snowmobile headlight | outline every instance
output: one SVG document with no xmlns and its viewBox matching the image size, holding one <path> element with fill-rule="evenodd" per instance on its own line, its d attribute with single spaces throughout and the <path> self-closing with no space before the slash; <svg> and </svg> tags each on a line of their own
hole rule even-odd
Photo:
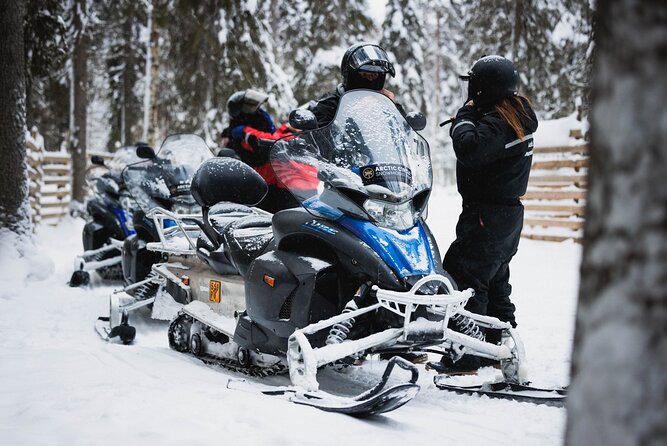
<svg viewBox="0 0 667 446">
<path fill-rule="evenodd" d="M 363 206 L 368 214 L 379 226 L 397 230 L 405 230 L 414 226 L 415 222 L 415 214 L 412 200 L 397 204 L 373 199 L 368 199 L 364 202 Z"/>
</svg>

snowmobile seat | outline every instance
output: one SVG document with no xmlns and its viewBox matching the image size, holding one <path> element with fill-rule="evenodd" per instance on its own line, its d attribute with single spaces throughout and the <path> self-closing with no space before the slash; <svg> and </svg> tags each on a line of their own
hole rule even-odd
<svg viewBox="0 0 667 446">
<path fill-rule="evenodd" d="M 202 247 L 208 251 L 213 252 L 220 246 L 223 241 L 223 236 L 230 225 L 244 215 L 250 215 L 256 213 L 253 209 L 247 206 L 234 203 L 218 203 L 209 209 L 209 222 L 218 235 L 217 239 L 212 243 L 204 233 L 200 233 L 197 242 L 197 248 Z"/>
<path fill-rule="evenodd" d="M 232 263 L 241 274 L 245 274 L 252 260 L 274 248 L 275 244 L 273 235 L 271 215 L 250 215 L 236 220 L 224 233 L 224 245 Z"/>
<path fill-rule="evenodd" d="M 237 270 L 231 262 L 228 255 L 223 248 L 223 239 L 224 235 L 234 222 L 243 217 L 243 213 L 247 216 L 256 213 L 253 209 L 247 206 L 233 203 L 220 203 L 213 206 L 209 212 L 209 220 L 217 235 L 217 246 L 213 244 L 203 232 L 200 233 L 197 242 L 197 256 L 218 274 L 225 275 L 238 274 Z"/>
</svg>

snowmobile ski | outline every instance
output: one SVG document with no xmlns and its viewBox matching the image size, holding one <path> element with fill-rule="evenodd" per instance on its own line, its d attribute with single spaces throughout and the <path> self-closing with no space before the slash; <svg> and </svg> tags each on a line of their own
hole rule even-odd
<svg viewBox="0 0 667 446">
<path fill-rule="evenodd" d="M 121 342 L 126 345 L 132 343 L 136 335 L 136 331 L 135 327 L 128 325 L 126 321 L 112 328 L 109 325 L 110 317 L 98 317 L 95 323 L 95 330 L 102 339 L 109 342 L 113 342 L 114 338 L 118 337 Z"/>
<path fill-rule="evenodd" d="M 491 398 L 497 398 L 529 403 L 540 404 L 556 407 L 564 407 L 567 394 L 567 389 L 547 389 L 518 384 L 504 382 L 486 383 L 481 385 L 465 386 L 454 385 L 445 383 L 448 377 L 445 375 L 434 376 L 434 382 L 437 388 L 444 390 L 467 395 L 485 395 Z"/>
<path fill-rule="evenodd" d="M 381 380 L 377 385 L 365 392 L 355 397 L 338 396 L 322 391 L 304 391 L 298 387 L 282 387 L 272 388 L 268 386 L 258 387 L 243 380 L 232 379 L 228 381 L 227 387 L 231 389 L 250 390 L 257 390 L 264 395 L 273 396 L 286 396 L 288 400 L 296 404 L 311 406 L 324 411 L 344 414 L 362 418 L 392 411 L 404 405 L 416 396 L 420 388 L 416 383 L 418 376 L 418 370 L 414 365 L 403 359 L 394 357 L 390 360 Z M 412 376 L 409 382 L 387 387 L 387 382 L 395 365 L 411 372 Z"/>
</svg>

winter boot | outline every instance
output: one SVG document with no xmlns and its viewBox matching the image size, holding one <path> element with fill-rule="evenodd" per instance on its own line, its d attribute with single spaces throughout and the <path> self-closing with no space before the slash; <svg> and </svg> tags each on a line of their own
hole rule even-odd
<svg viewBox="0 0 667 446">
<path fill-rule="evenodd" d="M 450 358 L 443 356 L 439 362 L 432 361 L 426 363 L 426 370 L 434 370 L 439 373 L 450 375 L 472 375 L 476 374 L 481 365 L 481 358 L 477 356 L 465 354 L 458 361 L 454 362 Z"/>
</svg>

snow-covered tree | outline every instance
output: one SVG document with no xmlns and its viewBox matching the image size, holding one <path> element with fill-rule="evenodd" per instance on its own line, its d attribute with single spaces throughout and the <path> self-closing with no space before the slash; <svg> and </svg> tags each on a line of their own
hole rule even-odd
<svg viewBox="0 0 667 446">
<path fill-rule="evenodd" d="M 24 40 L 26 56 L 26 118 L 28 127 L 37 126 L 45 139 L 46 149 L 58 148 L 65 136 L 68 126 L 69 91 L 67 81 L 66 61 L 68 56 L 67 37 L 67 28 L 63 18 L 66 11 L 65 3 L 58 0 L 27 0 L 26 5 Z"/>
<path fill-rule="evenodd" d="M 440 127 L 439 123 L 449 118 L 462 105 L 461 86 L 458 75 L 467 71 L 467 65 L 460 62 L 460 51 L 467 46 L 464 31 L 464 21 L 462 7 L 459 3 L 447 0 L 420 1 L 421 9 L 428 12 L 425 16 L 425 43 L 424 48 L 425 58 L 424 62 L 425 88 L 429 102 L 428 126 L 423 132 L 430 144 L 434 170 L 434 181 L 449 184 L 455 182 L 455 166 L 456 162 L 449 134 L 449 126 Z"/>
<path fill-rule="evenodd" d="M 263 20 L 254 1 L 229 2 L 220 0 L 203 3 L 175 0 L 170 6 L 169 15 L 174 19 L 165 22 L 162 34 L 166 40 L 161 63 L 163 73 L 161 80 L 161 112 L 170 130 L 195 131 L 202 130 L 210 141 L 216 142 L 226 120 L 226 101 L 231 94 L 238 90 L 254 88 L 266 91 L 270 96 L 268 107 L 274 113 L 292 108 L 296 105 L 288 78 L 276 61 L 274 43 L 267 20 Z"/>
<path fill-rule="evenodd" d="M 615 2 L 599 2 L 596 32 L 596 58 L 594 72 L 589 179 L 584 246 L 568 409 L 567 445 L 611 446 L 622 445 L 664 445 L 667 438 L 667 356 L 665 350 L 667 339 L 667 184 L 664 177 L 667 170 L 667 108 L 667 83 L 663 80 L 667 67 L 667 3 L 644 0 L 623 0 Z"/>
<path fill-rule="evenodd" d="M 332 90 L 341 82 L 340 69 L 340 62 L 345 51 L 351 45 L 364 41 L 379 42 L 380 38 L 375 31 L 375 26 L 368 14 L 368 6 L 364 0 L 337 0 L 324 2 L 316 0 L 302 0 L 294 2 L 293 9 L 296 15 L 287 14 L 285 20 L 292 24 L 282 36 L 284 44 L 292 56 L 286 62 L 288 72 L 293 74 L 294 95 L 300 104 L 317 99 L 325 93 Z"/>
<path fill-rule="evenodd" d="M 3 63 L 0 67 L 0 136 L 0 152 L 2 159 L 0 166 L 0 232 L 6 229 L 20 236 L 29 236 L 31 229 L 28 196 L 28 183 L 25 140 L 26 124 L 25 93 L 25 76 L 24 29 L 25 3 L 21 1 L 0 2 L 0 59 Z"/>
<path fill-rule="evenodd" d="M 520 70 L 522 82 L 521 90 L 534 101 L 537 109 L 549 116 L 561 116 L 574 110 L 576 100 L 583 95 L 586 85 L 571 83 L 577 71 L 585 73 L 586 50 L 582 45 L 588 38 L 585 17 L 580 17 L 578 13 L 587 9 L 587 0 L 518 0 L 511 2 L 500 0 L 473 0 L 460 3 L 466 19 L 465 33 L 467 46 L 461 54 L 462 62 L 469 65 L 484 55 L 499 54 L 507 57 L 514 61 Z"/>
<path fill-rule="evenodd" d="M 137 84 L 142 76 L 145 59 L 145 46 L 140 37 L 145 21 L 145 3 L 132 0 L 118 0 L 113 2 L 105 2 L 95 5 L 97 10 L 98 24 L 91 31 L 95 34 L 91 40 L 94 50 L 90 53 L 101 55 L 99 63 L 105 69 L 101 72 L 105 75 L 108 92 L 110 128 L 109 140 L 112 144 L 117 141 L 124 145 L 131 144 L 139 140 L 143 130 L 141 126 L 142 100 L 137 91 Z"/>
<path fill-rule="evenodd" d="M 425 24 L 418 12 L 421 8 L 415 8 L 414 0 L 389 0 L 386 5 L 384 22 L 382 26 L 382 38 L 380 44 L 387 52 L 396 72 L 396 76 L 393 80 L 390 76 L 386 84 L 396 95 L 398 101 L 404 106 L 407 111 L 420 111 L 428 116 L 430 101 L 425 87 L 426 73 L 425 56 L 423 47 L 427 42 Z"/>
</svg>

